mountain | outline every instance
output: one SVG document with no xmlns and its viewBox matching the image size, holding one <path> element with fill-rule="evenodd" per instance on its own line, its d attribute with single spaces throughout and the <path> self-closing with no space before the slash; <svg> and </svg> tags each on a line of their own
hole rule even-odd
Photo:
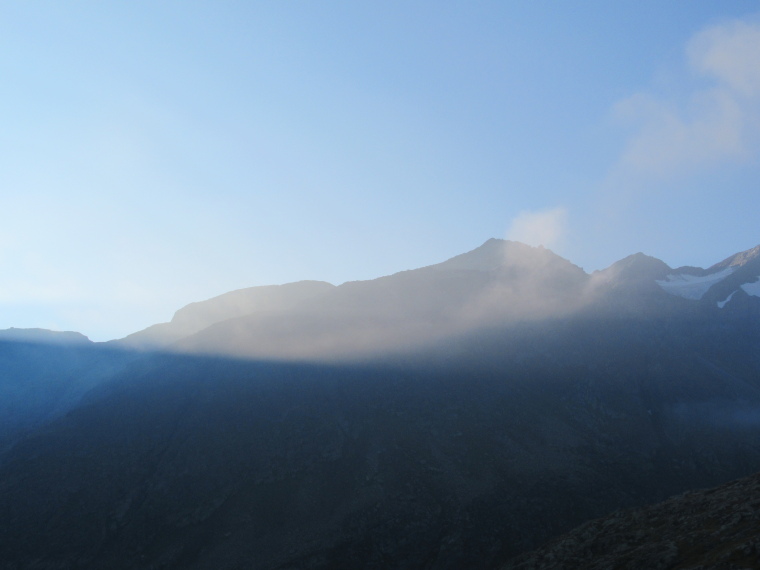
<svg viewBox="0 0 760 570">
<path fill-rule="evenodd" d="M 165 348 L 181 338 L 191 335 L 219 322 L 232 318 L 253 314 L 276 314 L 297 306 L 308 300 L 321 295 L 334 287 L 330 283 L 314 281 L 302 281 L 283 285 L 254 287 L 233 291 L 202 302 L 191 303 L 177 311 L 170 322 L 157 324 L 114 342 L 115 346 L 131 349 L 152 349 Z"/>
<path fill-rule="evenodd" d="M 503 566 L 502 570 L 605 570 L 610 568 L 631 569 L 711 568 L 717 570 L 729 570 L 739 568 L 757 568 L 760 564 L 760 540 L 758 536 L 758 517 L 760 513 L 760 473 L 716 488 L 689 492 L 652 506 L 633 510 L 616 512 L 606 517 L 589 522 L 560 537 L 538 550 L 523 555 Z"/>
<path fill-rule="evenodd" d="M 279 304 L 223 300 L 196 304 L 176 314 L 198 315 L 186 329 L 182 317 L 160 341 L 160 350 L 130 351 L 96 344 L 102 368 L 91 368 L 90 388 L 59 413 L 25 431 L 0 457 L 0 568 L 446 568 L 497 567 L 582 523 L 620 509 L 645 505 L 691 489 L 714 486 L 760 470 L 760 299 L 743 290 L 754 274 L 752 250 L 736 257 L 731 276 L 714 280 L 699 299 L 673 293 L 670 276 L 720 273 L 726 267 L 675 269 L 639 253 L 591 275 L 548 250 L 492 239 L 473 251 L 435 265 L 363 282 L 308 284 L 267 291 L 241 290 L 240 299 L 279 295 Z M 736 279 L 737 294 L 721 308 L 708 297 L 730 277 Z"/>
<path fill-rule="evenodd" d="M 277 286 L 253 287 L 232 292 L 179 309 L 170 323 L 158 324 L 114 342 L 114 346 L 133 349 L 163 349 L 194 354 L 221 354 L 245 358 L 354 359 L 417 350 L 480 328 L 511 323 L 544 320 L 583 312 L 608 311 L 651 316 L 697 310 L 694 305 L 673 300 L 678 298 L 723 308 L 731 300 L 737 301 L 760 292 L 753 287 L 760 277 L 760 246 L 735 255 L 707 269 L 684 267 L 674 270 L 658 259 L 638 253 L 590 275 L 549 250 L 504 240 L 490 239 L 478 248 L 438 264 L 367 281 L 348 282 L 336 287 L 325 282 L 305 281 Z M 751 309 L 740 301 L 740 313 Z"/>
<path fill-rule="evenodd" d="M 12 327 L 8 329 L 0 330 L 0 342 L 19 342 L 43 344 L 63 346 L 66 345 L 77 345 L 81 346 L 90 343 L 89 339 L 80 333 L 69 331 L 53 331 L 39 328 L 23 329 Z"/>
<path fill-rule="evenodd" d="M 760 245 L 749 250 L 738 253 L 706 269 L 687 267 L 676 269 L 657 282 L 666 292 L 691 300 L 704 300 L 722 309 L 738 294 L 738 298 L 749 296 L 760 296 Z"/>
<path fill-rule="evenodd" d="M 548 250 L 502 240 L 489 240 L 479 248 L 439 264 L 367 281 L 345 283 L 283 310 L 251 313 L 219 322 L 176 343 L 173 348 L 182 352 L 196 354 L 223 354 L 236 357 L 314 360 L 352 360 L 392 353 L 408 353 L 478 328 L 500 323 L 534 320 L 571 313 L 587 301 L 583 292 L 589 278 L 581 269 Z"/>
<path fill-rule="evenodd" d="M 672 269 L 660 260 L 641 253 L 637 253 L 621 260 L 601 271 L 594 272 L 591 278 L 602 284 L 606 284 L 614 289 L 624 289 L 627 295 L 643 289 L 650 293 L 656 290 L 655 286 L 659 280 L 665 279 Z"/>
<path fill-rule="evenodd" d="M 79 333 L 50 331 L 42 329 L 12 329 L 0 330 L 0 450 L 7 448 L 25 433 L 41 426 L 53 419 L 62 415 L 77 405 L 82 396 L 119 368 L 129 359 L 130 355 L 110 350 L 104 350 Z"/>
<path fill-rule="evenodd" d="M 638 253 L 590 275 L 549 250 L 492 238 L 476 249 L 441 263 L 368 281 L 348 282 L 337 287 L 323 282 L 307 281 L 278 286 L 256 287 L 236 291 L 179 309 L 170 323 L 157 324 L 114 343 L 124 348 L 163 349 L 192 354 L 224 354 L 230 357 L 342 361 L 417 351 L 482 328 L 595 312 L 627 314 L 650 318 L 704 310 L 707 304 L 721 309 L 733 299 L 737 314 L 751 313 L 758 304 L 747 299 L 760 291 L 753 288 L 760 275 L 760 246 L 733 256 L 707 269 L 688 267 L 672 270 L 663 261 Z"/>
</svg>

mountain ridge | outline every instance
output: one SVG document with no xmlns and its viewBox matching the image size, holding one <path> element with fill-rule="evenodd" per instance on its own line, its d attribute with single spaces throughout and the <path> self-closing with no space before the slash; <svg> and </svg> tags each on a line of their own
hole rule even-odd
<svg viewBox="0 0 760 570">
<path fill-rule="evenodd" d="M 690 299 L 667 292 L 657 282 L 662 262 L 634 254 L 605 275 L 589 274 L 551 252 L 495 240 L 470 257 L 367 281 L 304 288 L 311 295 L 278 311 L 261 310 L 216 322 L 178 342 L 174 349 L 128 350 L 96 342 L 84 352 L 65 347 L 0 342 L 0 390 L 19 390 L 18 401 L 39 412 L 34 422 L 11 434 L 0 452 L 0 569 L 101 567 L 115 569 L 166 568 L 230 570 L 254 564 L 263 569 L 385 567 L 447 569 L 500 566 L 516 555 L 611 511 L 644 505 L 690 489 L 708 487 L 760 470 L 760 300 L 741 287 L 723 309 L 706 298 Z"/>
<path fill-rule="evenodd" d="M 191 303 L 177 310 L 169 323 L 160 323 L 111 342 L 116 345 L 128 348 L 150 349 L 167 346 L 182 338 L 196 333 L 218 322 L 256 312 L 267 311 L 275 312 L 285 310 L 308 299 L 322 294 L 335 286 L 325 282 L 315 281 L 300 281 L 286 284 L 253 287 L 227 292 L 204 301 Z"/>
<path fill-rule="evenodd" d="M 11 327 L 7 329 L 0 330 L 0 341 L 13 341 L 31 343 L 49 343 L 62 345 L 71 344 L 88 344 L 92 343 L 89 338 L 81 333 L 73 331 L 56 331 L 40 328 L 21 328 Z"/>
<path fill-rule="evenodd" d="M 754 263 L 747 263 L 754 249 L 727 258 L 744 261 L 740 274 L 721 284 L 722 274 L 713 283 L 681 276 L 660 260 L 640 253 L 624 258 L 604 270 L 590 274 L 548 249 L 492 238 L 472 250 L 439 263 L 365 281 L 350 281 L 337 286 L 328 286 L 299 302 L 269 310 L 248 311 L 216 318 L 205 328 L 197 327 L 181 338 L 178 334 L 162 347 L 182 352 L 229 355 L 238 357 L 320 359 L 351 359 L 412 350 L 478 329 L 504 323 L 559 318 L 579 311 L 600 310 L 647 314 L 685 310 L 678 297 L 699 301 L 715 285 L 738 288 L 754 268 Z M 176 314 L 191 315 L 202 303 L 181 308 Z M 729 295 L 713 301 L 717 288 L 707 298 L 715 305 Z"/>
<path fill-rule="evenodd" d="M 673 269 L 661 260 L 638 252 L 590 274 L 548 249 L 491 237 L 477 248 L 438 263 L 364 281 L 350 281 L 337 286 L 325 282 L 307 281 L 245 288 L 229 292 L 179 308 L 169 323 L 160 323 L 107 343 L 115 348 L 147 350 L 217 350 L 224 341 L 213 337 L 220 335 L 226 321 L 239 332 L 250 325 L 257 331 L 249 344 L 259 341 L 265 327 L 280 329 L 289 321 L 289 329 L 298 328 L 299 318 L 308 321 L 333 319 L 335 327 L 349 329 L 350 323 L 339 323 L 340 315 L 352 315 L 383 327 L 409 331 L 411 344 L 426 345 L 425 335 L 447 336 L 503 319 L 545 318 L 582 309 L 590 304 L 623 307 L 627 304 L 639 311 L 667 311 L 668 301 L 659 292 L 723 309 L 733 302 L 743 306 L 760 296 L 760 245 L 730 256 L 706 269 L 685 266 Z M 324 334 L 335 339 L 332 350 L 325 342 L 325 350 L 344 354 L 358 348 L 358 342 L 337 339 L 335 331 Z M 389 330 L 373 342 L 389 344 L 394 333 Z M 318 349 L 305 348 L 289 350 L 305 358 Z M 372 342 L 372 331 L 357 331 L 352 338 L 368 337 L 365 345 Z M 421 292 L 416 297 L 410 296 L 410 287 Z M 286 355 L 275 349 L 269 356 Z M 263 348 L 256 355 L 268 356 Z M 631 303 L 615 296 L 630 297 Z M 211 344 L 204 348 L 203 336 Z M 416 322 L 402 319 L 402 313 Z"/>
</svg>

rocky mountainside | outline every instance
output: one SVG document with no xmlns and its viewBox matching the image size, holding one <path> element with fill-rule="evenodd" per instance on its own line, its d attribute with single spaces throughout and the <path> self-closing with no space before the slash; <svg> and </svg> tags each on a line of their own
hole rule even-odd
<svg viewBox="0 0 760 570">
<path fill-rule="evenodd" d="M 34 352 L 13 352 L 15 371 L 2 381 L 24 384 L 25 370 L 37 370 L 22 401 L 36 406 L 62 378 L 87 380 L 59 412 L 39 415 L 0 457 L 0 568 L 459 568 L 496 567 L 583 522 L 619 509 L 644 505 L 690 489 L 712 486 L 760 470 L 760 299 L 742 287 L 753 280 L 752 252 L 740 257 L 746 270 L 734 297 L 721 306 L 708 298 L 719 279 L 698 299 L 677 294 L 662 284 L 679 271 L 639 253 L 591 276 L 548 250 L 492 239 L 477 249 L 442 263 L 370 281 L 333 286 L 313 282 L 241 291 L 182 309 L 164 331 L 143 333 L 162 350 L 127 350 L 125 344 L 87 345 L 87 359 L 62 348 L 78 365 L 57 364 L 50 345 L 34 344 Z"/>
<path fill-rule="evenodd" d="M 688 492 L 652 506 L 632 510 L 616 512 L 606 517 L 591 521 L 556 539 L 540 549 L 523 555 L 507 563 L 501 570 L 604 570 L 612 568 L 623 570 L 656 569 L 666 570 L 680 568 L 727 570 L 760 568 L 760 473 L 716 488 Z"/>
</svg>

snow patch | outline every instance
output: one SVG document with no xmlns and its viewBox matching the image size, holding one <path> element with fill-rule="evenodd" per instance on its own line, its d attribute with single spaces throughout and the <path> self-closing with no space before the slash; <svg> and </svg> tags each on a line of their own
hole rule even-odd
<svg viewBox="0 0 760 570">
<path fill-rule="evenodd" d="M 760 279 L 759 279 L 753 283 L 746 283 L 741 285 L 741 287 L 748 295 L 760 297 Z"/>
<path fill-rule="evenodd" d="M 721 301 L 717 302 L 717 306 L 722 309 L 731 299 L 736 292 L 737 291 L 733 291 L 724 301 Z"/>
<path fill-rule="evenodd" d="M 667 276 L 665 280 L 657 280 L 656 283 L 668 293 L 684 298 L 692 300 L 698 300 L 715 284 L 723 280 L 734 272 L 735 267 L 729 267 L 721 271 L 706 275 L 700 276 L 685 274 L 672 274 Z M 757 292 L 760 297 L 760 285 Z"/>
</svg>

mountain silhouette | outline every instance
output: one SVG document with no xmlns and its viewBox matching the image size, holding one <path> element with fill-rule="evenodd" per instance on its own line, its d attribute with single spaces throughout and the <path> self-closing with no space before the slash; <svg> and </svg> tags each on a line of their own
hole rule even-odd
<svg viewBox="0 0 760 570">
<path fill-rule="evenodd" d="M 35 369 L 40 379 L 23 397 L 31 405 L 44 399 L 45 387 L 64 378 L 88 380 L 54 413 L 42 412 L 0 453 L 0 568 L 495 568 L 584 522 L 620 509 L 645 505 L 685 491 L 717 485 L 760 470 L 760 300 L 749 286 L 756 280 L 752 250 L 735 263 L 702 271 L 675 269 L 639 253 L 591 275 L 548 250 L 491 239 L 477 249 L 435 265 L 372 280 L 334 286 L 315 282 L 245 290 L 186 307 L 158 334 L 142 332 L 121 343 L 86 343 L 87 358 L 78 358 L 72 348 L 33 343 L 34 352 L 15 352 L 15 371 L 2 381 L 23 384 L 25 370 Z M 701 297 L 685 296 L 672 283 L 696 284 L 687 275 L 712 277 Z M 732 299 L 720 307 L 709 295 L 741 271 Z"/>
</svg>

